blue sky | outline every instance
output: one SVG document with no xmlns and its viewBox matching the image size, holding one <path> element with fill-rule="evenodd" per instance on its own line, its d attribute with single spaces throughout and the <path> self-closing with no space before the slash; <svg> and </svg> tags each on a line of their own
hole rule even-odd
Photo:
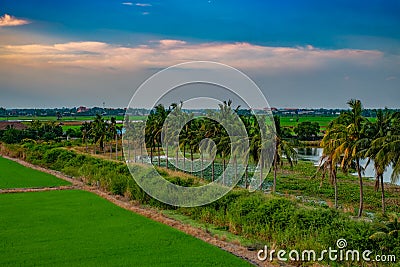
<svg viewBox="0 0 400 267">
<path fill-rule="evenodd" d="M 260 87 L 273 107 L 343 107 L 349 98 L 360 98 L 367 107 L 399 107 L 400 83 L 400 1 L 222 1 L 218 0 L 184 1 L 93 1 L 3 0 L 0 4 L 0 107 L 101 105 L 103 101 L 112 106 L 125 106 L 137 86 L 157 70 L 178 63 L 190 60 L 211 60 L 232 65 L 249 75 Z"/>
</svg>

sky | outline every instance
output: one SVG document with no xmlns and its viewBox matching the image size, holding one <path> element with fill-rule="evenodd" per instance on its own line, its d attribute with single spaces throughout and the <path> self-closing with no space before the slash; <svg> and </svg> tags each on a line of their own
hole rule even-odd
<svg viewBox="0 0 400 267">
<path fill-rule="evenodd" d="M 12 108 L 35 107 L 40 108 L 49 107 L 102 106 L 104 101 L 108 107 L 126 107 L 135 91 L 143 82 L 157 72 L 172 65 L 195 60 L 220 62 L 236 68 L 250 77 L 259 87 L 272 107 L 305 108 L 345 108 L 348 100 L 352 98 L 361 99 L 366 108 L 400 108 L 400 0 L 347 1 L 343 0 L 328 1 L 312 0 L 299 1 L 179 0 L 140 1 L 88 0 L 51 1 L 47 0 L 1 0 L 0 5 L 0 107 Z"/>
</svg>

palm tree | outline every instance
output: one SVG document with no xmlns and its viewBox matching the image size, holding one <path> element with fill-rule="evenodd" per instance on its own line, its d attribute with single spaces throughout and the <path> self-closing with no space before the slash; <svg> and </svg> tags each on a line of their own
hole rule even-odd
<svg viewBox="0 0 400 267">
<path fill-rule="evenodd" d="M 85 142 L 86 152 L 87 154 L 88 152 L 88 146 L 87 142 L 92 130 L 92 123 L 90 122 L 84 122 L 80 128 L 80 129 L 82 133 L 82 142 Z"/>
<path fill-rule="evenodd" d="M 363 186 L 362 167 L 359 161 L 365 157 L 363 150 L 366 146 L 367 140 L 364 133 L 365 127 L 364 127 L 367 122 L 366 118 L 362 116 L 362 106 L 361 101 L 352 99 L 347 104 L 350 106 L 351 110 L 340 115 L 337 119 L 332 122 L 332 126 L 330 130 L 331 138 L 337 141 L 337 145 L 334 153 L 341 154 L 341 160 L 340 165 L 343 171 L 346 172 L 353 166 L 355 166 L 359 180 L 359 189 L 360 197 L 358 217 L 362 217 L 363 205 Z"/>
<path fill-rule="evenodd" d="M 330 183 L 334 185 L 334 199 L 335 205 L 336 210 L 338 207 L 338 193 L 337 170 L 337 165 L 340 160 L 340 154 L 337 153 L 337 147 L 338 143 L 336 141 L 332 136 L 333 131 L 331 133 L 329 126 L 325 135 L 320 144 L 323 149 L 323 154 L 321 158 L 319 168 L 317 172 L 322 168 L 323 170 L 322 174 L 321 187 L 327 171 L 328 173 Z"/>
<path fill-rule="evenodd" d="M 104 142 L 106 137 L 107 129 L 107 125 L 101 115 L 97 114 L 96 115 L 94 122 L 93 120 L 92 127 L 92 131 L 91 133 L 94 139 L 95 144 L 96 143 L 99 143 L 100 150 L 103 151 L 104 151 Z"/>
<path fill-rule="evenodd" d="M 383 111 L 378 109 L 377 113 L 377 117 L 375 122 L 369 124 L 368 133 L 370 140 L 370 146 L 366 151 L 365 155 L 374 161 L 375 177 L 375 191 L 379 190 L 379 186 L 381 188 L 382 212 L 385 213 L 385 196 L 383 176 L 386 169 L 390 164 L 394 164 L 395 170 L 398 164 L 400 141 L 399 135 L 398 137 L 400 113 L 396 112 L 392 113 L 387 110 Z M 399 176 L 396 172 L 398 168 L 392 174 L 393 183 Z"/>
<path fill-rule="evenodd" d="M 274 175 L 272 191 L 273 193 L 276 192 L 277 171 L 279 163 L 283 164 L 283 161 L 281 160 L 283 155 L 285 155 L 287 160 L 292 168 L 294 166 L 292 165 L 297 163 L 297 152 L 294 148 L 294 144 L 292 140 L 286 140 L 282 135 L 282 130 L 280 124 L 280 117 L 278 116 L 274 116 L 275 130 L 275 153 L 273 161 L 274 171 Z"/>
</svg>

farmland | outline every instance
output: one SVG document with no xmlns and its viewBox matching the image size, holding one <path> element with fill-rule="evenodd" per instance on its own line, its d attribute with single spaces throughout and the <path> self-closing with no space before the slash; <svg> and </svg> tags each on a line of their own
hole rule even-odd
<svg viewBox="0 0 400 267">
<path fill-rule="evenodd" d="M 118 207 L 111 203 L 91 193 L 78 190 L 68 190 L 64 191 L 56 191 L 10 194 L 0 194 L 0 225 L 7 225 L 0 233 L 0 266 L 28 265 L 53 266 L 94 266 L 98 265 L 117 266 L 127 265 L 132 266 L 153 266 L 158 265 L 169 266 L 247 266 L 248 263 L 226 252 L 162 224 L 153 221 Z"/>
<path fill-rule="evenodd" d="M 0 156 L 0 170 L 1 168 L 0 177 L 0 189 L 13 188 L 46 187 L 52 187 L 56 186 L 69 185 L 70 183 L 66 181 L 58 179 L 51 175 L 35 170 L 22 166 L 19 164 L 4 158 Z"/>
</svg>

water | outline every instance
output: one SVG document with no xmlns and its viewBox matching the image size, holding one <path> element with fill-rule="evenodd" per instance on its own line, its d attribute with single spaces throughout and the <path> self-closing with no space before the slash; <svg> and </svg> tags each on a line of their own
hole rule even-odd
<svg viewBox="0 0 400 267">
<path fill-rule="evenodd" d="M 298 153 L 298 155 L 299 159 L 306 160 L 313 162 L 315 166 L 318 166 L 320 162 L 323 150 L 321 149 L 323 148 L 310 147 L 312 148 L 295 148 Z M 375 179 L 375 175 L 374 164 L 373 160 L 370 160 L 368 166 L 364 169 L 363 176 L 364 177 L 368 178 Z M 385 172 L 384 175 L 384 182 L 390 183 L 391 181 L 391 174 L 393 170 L 392 166 L 389 166 Z M 365 159 L 360 161 L 361 164 L 364 168 L 367 162 L 367 159 Z M 395 183 L 400 186 L 400 179 Z M 358 174 L 354 174 L 352 175 L 356 175 Z"/>
</svg>

